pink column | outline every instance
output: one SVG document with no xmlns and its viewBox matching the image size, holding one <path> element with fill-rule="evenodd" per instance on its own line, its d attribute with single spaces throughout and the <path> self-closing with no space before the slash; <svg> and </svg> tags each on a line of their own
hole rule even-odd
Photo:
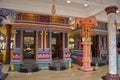
<svg viewBox="0 0 120 80">
<path fill-rule="evenodd" d="M 83 71 L 92 71 L 94 69 L 92 68 L 90 63 L 91 63 L 90 57 L 91 51 L 91 44 L 93 43 L 89 42 L 82 42 L 83 46 L 83 54 L 84 52 L 83 59 L 83 66 L 79 68 Z"/>
<path fill-rule="evenodd" d="M 82 39 L 83 43 L 82 41 L 83 47 L 83 65 L 80 69 L 84 71 L 92 71 L 93 69 L 91 66 L 90 53 L 91 55 L 91 46 L 92 42 L 91 44 L 91 38 L 92 32 L 90 28 L 94 26 L 95 27 L 99 26 L 98 25 L 95 17 L 93 16 L 91 16 L 87 18 L 76 18 L 76 22 L 77 22 L 79 27 L 83 26 L 82 27 L 82 33 L 81 31 L 82 35 Z"/>
</svg>

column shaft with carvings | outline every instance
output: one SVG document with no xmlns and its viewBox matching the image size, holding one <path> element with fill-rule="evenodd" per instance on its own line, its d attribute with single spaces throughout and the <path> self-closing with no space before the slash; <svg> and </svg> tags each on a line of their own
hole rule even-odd
<svg viewBox="0 0 120 80">
<path fill-rule="evenodd" d="M 8 24 L 6 24 L 7 35 L 6 36 L 6 63 L 9 64 L 10 62 L 10 49 L 11 37 L 11 33 L 12 25 Z"/>
<path fill-rule="evenodd" d="M 115 6 L 111 6 L 109 7 L 108 7 L 104 10 L 107 12 L 108 22 L 108 37 L 109 41 L 108 39 L 109 51 L 109 71 L 106 76 L 103 77 L 103 80 L 120 80 L 119 75 L 117 73 L 117 58 L 116 60 L 117 56 L 116 43 L 116 31 L 115 20 L 116 14 L 115 14 L 117 9 L 119 9 Z"/>
</svg>

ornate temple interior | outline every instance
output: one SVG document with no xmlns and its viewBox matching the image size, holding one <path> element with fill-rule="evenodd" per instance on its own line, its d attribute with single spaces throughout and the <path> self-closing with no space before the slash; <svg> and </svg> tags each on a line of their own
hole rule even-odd
<svg viewBox="0 0 120 80">
<path fill-rule="evenodd" d="M 100 1 L 101 0 L 73 0 L 69 1 L 61 0 L 28 0 L 0 0 L 0 58 L 0 80 L 40 80 L 120 80 L 120 22 L 120 12 L 119 14 L 120 6 L 120 0 L 112 0 L 108 1 L 104 0 Z"/>
</svg>

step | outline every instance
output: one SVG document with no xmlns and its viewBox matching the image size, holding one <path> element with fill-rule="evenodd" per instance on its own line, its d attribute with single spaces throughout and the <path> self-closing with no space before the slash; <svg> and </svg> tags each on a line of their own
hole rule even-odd
<svg viewBox="0 0 120 80">
<path fill-rule="evenodd" d="M 66 68 L 64 63 L 63 60 L 52 60 L 52 62 L 49 67 L 50 70 L 57 70 L 57 71 L 61 70 L 65 70 Z"/>
<path fill-rule="evenodd" d="M 23 72 L 35 72 L 39 71 L 38 66 L 37 64 L 25 63 L 20 65 L 20 70 L 18 71 Z"/>
</svg>

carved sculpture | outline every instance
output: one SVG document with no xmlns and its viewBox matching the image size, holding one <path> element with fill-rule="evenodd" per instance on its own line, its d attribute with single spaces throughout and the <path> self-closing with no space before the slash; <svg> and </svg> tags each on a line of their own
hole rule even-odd
<svg viewBox="0 0 120 80">
<path fill-rule="evenodd" d="M 84 42 L 91 42 L 91 38 L 90 37 L 92 34 L 91 29 L 89 28 L 93 27 L 97 27 L 98 25 L 95 17 L 93 16 L 91 16 L 87 18 L 79 18 L 81 17 L 77 18 L 76 17 L 76 21 L 78 25 L 78 28 L 80 28 L 81 26 L 82 30 L 82 37 L 83 35 L 82 40 Z"/>
</svg>

